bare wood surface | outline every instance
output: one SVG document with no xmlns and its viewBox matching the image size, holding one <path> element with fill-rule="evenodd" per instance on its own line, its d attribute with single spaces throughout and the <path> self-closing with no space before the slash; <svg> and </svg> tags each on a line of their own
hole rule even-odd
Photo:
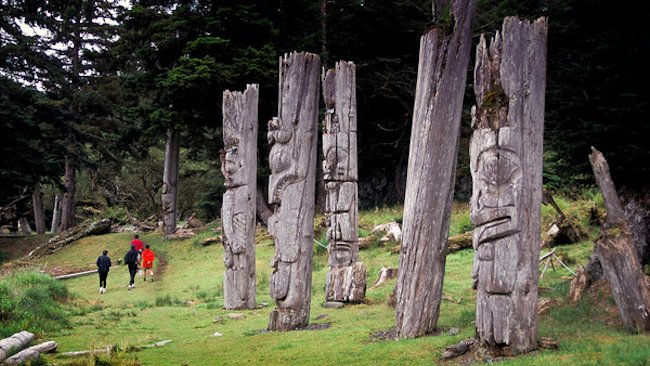
<svg viewBox="0 0 650 366">
<path fill-rule="evenodd" d="M 99 271 L 97 270 L 87 270 L 89 271 L 85 271 L 73 273 L 57 276 L 54 277 L 54 279 L 60 280 L 74 278 L 83 276 L 96 273 Z"/>
<path fill-rule="evenodd" d="M 30 332 L 26 331 L 21 331 L 14 334 L 10 337 L 0 340 L 0 362 L 1 362 L 13 354 L 25 348 L 32 342 L 34 338 L 34 334 Z"/>
<path fill-rule="evenodd" d="M 226 268 L 224 275 L 224 308 L 229 309 L 254 309 L 256 305 L 255 237 L 256 215 L 256 198 L 258 110 L 259 93 L 257 84 L 248 85 L 244 93 L 225 91 L 223 95 L 223 131 L 224 149 L 221 155 L 221 169 L 225 179 L 224 184 L 227 190 L 223 197 L 221 215 L 223 226 L 224 263 Z"/>
<path fill-rule="evenodd" d="M 273 271 L 270 282 L 270 295 L 276 302 L 276 308 L 271 312 L 268 330 L 274 331 L 288 331 L 306 326 L 309 319 L 311 296 L 312 257 L 314 232 L 313 225 L 315 198 L 315 184 L 319 90 L 320 58 L 313 54 L 295 52 L 280 58 L 279 105 L 279 116 L 270 120 L 267 136 L 270 146 L 269 161 L 271 169 L 271 175 L 269 179 L 269 202 L 274 208 L 274 213 L 269 220 L 268 228 L 275 241 L 275 255 L 272 261 Z"/>
<path fill-rule="evenodd" d="M 650 293 L 645 282 L 645 277 L 634 247 L 632 236 L 617 193 L 609 172 L 609 167 L 602 153 L 592 147 L 592 152 L 589 157 L 596 181 L 603 196 L 607 213 L 607 217 L 601 231 L 601 237 L 596 240 L 595 252 L 599 259 L 606 277 L 611 287 L 614 298 L 622 318 L 624 326 L 631 332 L 645 332 L 650 331 Z"/>
<path fill-rule="evenodd" d="M 33 233 L 32 232 L 31 228 L 27 219 L 27 217 L 21 217 L 19 220 L 19 224 L 21 232 L 26 235 L 30 235 Z"/>
<path fill-rule="evenodd" d="M 65 192 L 64 190 L 60 205 L 61 214 L 60 218 L 60 224 L 57 230 L 65 231 L 75 226 L 76 224 L 75 196 L 76 192 L 76 165 L 66 156 L 64 170 L 65 170 L 64 183 Z"/>
<path fill-rule="evenodd" d="M 451 31 L 436 26 L 421 37 L 420 52 L 408 165 L 404 214 L 403 241 L 400 255 L 399 276 L 397 285 L 396 326 L 398 338 L 418 337 L 435 331 L 439 316 L 455 173 L 464 93 L 471 46 L 471 29 L 475 6 L 475 0 L 453 0 L 450 9 L 450 17 L 454 23 Z"/>
<path fill-rule="evenodd" d="M 365 296 L 366 269 L 363 263 L 357 262 L 359 249 L 358 231 L 358 192 L 357 145 L 356 70 L 353 62 L 338 61 L 333 69 L 328 70 L 323 77 L 323 93 L 326 110 L 323 123 L 323 177 L 326 194 L 325 207 L 327 226 L 329 265 L 326 282 L 326 301 L 361 302 Z"/>
<path fill-rule="evenodd" d="M 576 272 L 576 276 L 572 280 L 570 284 L 569 292 L 568 297 L 569 302 L 575 304 L 581 299 L 584 292 L 588 286 L 588 276 L 587 272 L 583 266 L 580 266 Z"/>
<path fill-rule="evenodd" d="M 45 225 L 45 221 L 44 210 L 43 205 L 42 194 L 39 183 L 37 183 L 32 194 L 32 200 L 33 214 L 35 223 L 35 227 L 37 234 L 44 234 L 46 230 Z"/>
<path fill-rule="evenodd" d="M 472 125 L 474 129 L 470 144 L 470 166 L 473 182 L 473 192 L 470 202 L 470 217 L 474 225 L 473 240 L 475 255 L 472 276 L 477 293 L 476 327 L 479 344 L 498 354 L 516 354 L 536 349 L 538 276 L 539 252 L 541 244 L 542 158 L 545 88 L 547 22 L 544 17 L 532 22 L 508 16 L 503 23 L 502 32 L 498 32 L 488 45 L 483 34 L 476 51 L 475 82 L 474 87 L 477 104 L 472 110 Z"/>
<path fill-rule="evenodd" d="M 162 213 L 163 231 L 165 235 L 171 235 L 176 231 L 177 219 L 177 193 L 180 145 L 180 133 L 172 128 L 167 131 L 167 138 L 165 152 L 165 156 L 163 176 L 162 197 Z"/>
<path fill-rule="evenodd" d="M 3 365 L 18 365 L 26 363 L 26 362 L 38 359 L 42 353 L 47 353 L 55 351 L 57 347 L 57 343 L 53 341 L 48 341 L 28 348 L 8 358 L 3 361 Z"/>
<path fill-rule="evenodd" d="M 94 222 L 81 224 L 63 232 L 51 238 L 46 244 L 40 245 L 31 251 L 25 258 L 29 259 L 39 255 L 50 254 L 55 252 L 75 241 L 87 236 L 104 234 L 110 232 L 111 226 L 111 221 L 108 219 L 104 219 Z"/>
<path fill-rule="evenodd" d="M 53 209 L 53 217 L 52 219 L 50 232 L 55 233 L 59 231 L 60 218 L 61 212 L 60 194 L 56 194 L 55 197 Z"/>
</svg>

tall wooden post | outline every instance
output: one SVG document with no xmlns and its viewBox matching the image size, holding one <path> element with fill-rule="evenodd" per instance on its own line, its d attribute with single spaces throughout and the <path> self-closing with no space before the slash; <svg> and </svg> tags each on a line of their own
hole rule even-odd
<svg viewBox="0 0 650 366">
<path fill-rule="evenodd" d="M 165 235 L 170 235 L 176 231 L 177 219 L 177 195 L 178 175 L 179 163 L 180 141 L 180 135 L 178 131 L 170 128 L 167 133 L 163 178 L 162 195 L 162 211 L 163 231 Z"/>
<path fill-rule="evenodd" d="M 476 49 L 475 88 L 477 106 L 472 109 L 472 125 L 474 129 L 470 144 L 470 167 L 473 180 L 473 193 L 470 203 L 470 217 L 474 225 L 473 244 L 475 255 L 472 277 L 477 291 L 476 330 L 481 345 L 499 353 L 512 354 L 525 352 L 536 348 L 536 311 L 538 288 L 538 259 L 541 242 L 542 161 L 545 89 L 547 20 L 541 18 L 532 23 L 513 17 L 504 19 L 502 32 L 495 35 L 488 48 L 484 35 Z"/>
<path fill-rule="evenodd" d="M 226 270 L 224 274 L 224 308 L 229 309 L 254 309 L 256 305 L 255 235 L 256 215 L 257 136 L 258 128 L 258 84 L 248 85 L 244 93 L 225 91 L 223 95 L 223 131 L 224 149 L 221 154 L 221 169 L 225 179 L 224 184 L 227 190 L 223 197 L 222 211 L 224 259 Z"/>
<path fill-rule="evenodd" d="M 64 183 L 65 191 L 61 203 L 60 230 L 64 231 L 76 225 L 75 193 L 76 191 L 76 168 L 74 163 L 70 158 L 66 158 L 65 163 L 65 170 Z"/>
<path fill-rule="evenodd" d="M 471 45 L 471 27 L 475 4 L 475 0 L 454 0 L 451 6 L 453 25 L 450 32 L 444 27 L 434 27 L 421 38 L 419 64 L 409 156 L 404 214 L 403 220 L 404 224 L 396 298 L 396 329 L 399 337 L 415 337 L 430 333 L 435 330 L 439 315 L 452 199 L 464 92 Z"/>
<path fill-rule="evenodd" d="M 326 286 L 326 300 L 331 301 L 350 302 L 357 303 L 362 301 L 365 295 L 366 273 L 364 263 L 357 262 L 359 249 L 357 228 L 358 224 L 358 197 L 357 182 L 358 178 L 357 159 L 356 79 L 355 66 L 352 62 L 341 61 L 336 63 L 336 68 L 328 71 L 323 78 L 323 92 L 326 109 L 323 125 L 323 168 L 326 193 L 326 205 L 329 263 Z"/>
<path fill-rule="evenodd" d="M 269 183 L 269 202 L 274 208 L 274 213 L 269 220 L 269 231 L 275 240 L 275 255 L 272 263 L 274 270 L 271 277 L 270 290 L 271 296 L 276 302 L 276 307 L 270 314 L 269 331 L 284 331 L 296 329 L 307 325 L 310 313 L 313 240 L 313 223 L 315 199 L 315 185 L 320 61 L 318 55 L 295 52 L 280 58 L 279 105 L 279 114 L 269 122 L 267 137 L 271 146 L 269 157 L 271 172 Z"/>
<path fill-rule="evenodd" d="M 36 183 L 32 196 L 32 202 L 33 212 L 36 230 L 37 234 L 44 234 L 46 229 L 45 228 L 45 221 L 43 205 L 42 194 L 40 187 L 40 183 Z"/>
<path fill-rule="evenodd" d="M 59 231 L 59 227 L 61 212 L 60 194 L 56 194 L 55 197 L 53 208 L 53 215 L 52 219 L 50 232 L 55 233 Z"/>
<path fill-rule="evenodd" d="M 596 240 L 595 251 L 601 263 L 605 275 L 611 287 L 614 298 L 622 318 L 625 327 L 632 332 L 650 332 L 650 292 L 646 286 L 645 277 L 633 244 L 633 241 L 629 226 L 609 172 L 608 164 L 603 155 L 593 147 L 589 158 L 596 180 L 604 199 L 607 212 L 607 217 L 601 232 L 601 237 Z"/>
</svg>

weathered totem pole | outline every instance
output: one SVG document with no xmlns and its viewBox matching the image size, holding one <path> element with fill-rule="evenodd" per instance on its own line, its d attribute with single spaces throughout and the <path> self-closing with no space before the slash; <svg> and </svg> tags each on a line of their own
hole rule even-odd
<svg viewBox="0 0 650 366">
<path fill-rule="evenodd" d="M 463 98 L 471 46 L 471 27 L 475 5 L 475 0 L 453 0 L 450 8 L 453 25 L 434 27 L 421 38 L 419 64 L 407 175 L 407 181 L 403 221 L 404 227 L 396 296 L 396 331 L 400 338 L 421 336 L 435 331 L 439 315 L 446 256 L 448 234 L 459 140 Z"/>
<path fill-rule="evenodd" d="M 223 129 L 224 149 L 221 154 L 221 169 L 225 179 L 224 184 L 227 190 L 223 197 L 222 211 L 224 259 L 226 270 L 224 274 L 224 308 L 229 309 L 254 309 L 256 305 L 255 239 L 256 209 L 257 140 L 258 124 L 258 84 L 248 85 L 244 93 L 225 91 L 223 95 Z"/>
<path fill-rule="evenodd" d="M 180 144 L 180 132 L 171 128 L 167 132 L 167 139 L 165 151 L 165 156 L 163 176 L 162 197 L 162 215 L 163 231 L 165 235 L 171 235 L 176 231 L 177 221 L 177 199 L 178 177 L 179 164 Z"/>
<path fill-rule="evenodd" d="M 323 126 L 323 168 L 326 193 L 326 208 L 329 263 L 326 286 L 326 300 L 357 303 L 362 301 L 365 295 L 366 273 L 364 264 L 357 261 L 359 248 L 357 228 L 358 224 L 357 155 L 356 83 L 355 78 L 355 66 L 353 62 L 339 61 L 335 68 L 327 71 L 323 78 L 323 92 L 326 110 Z"/>
<path fill-rule="evenodd" d="M 270 290 L 271 296 L 276 302 L 276 307 L 270 314 L 269 331 L 284 331 L 296 329 L 307 325 L 309 318 L 311 295 L 311 275 L 313 244 L 313 221 L 315 205 L 315 187 L 320 61 L 319 56 L 312 54 L 295 52 L 280 58 L 279 103 L 279 114 L 269 121 L 267 137 L 270 145 L 269 162 L 271 169 L 269 184 L 269 202 L 274 208 L 274 213 L 269 220 L 269 231 L 275 240 L 275 255 L 272 262 L 274 269 L 271 277 Z"/>
<path fill-rule="evenodd" d="M 515 354 L 529 351 L 536 348 L 536 310 L 538 290 L 538 260 L 541 238 L 542 161 L 545 90 L 547 20 L 541 18 L 532 23 L 513 17 L 506 17 L 501 33 L 497 33 L 488 46 L 483 35 L 476 50 L 475 89 L 477 105 L 472 110 L 472 126 L 474 130 L 470 144 L 470 167 L 473 180 L 473 192 L 470 203 L 470 217 L 474 225 L 473 244 L 475 251 L 474 267 L 472 273 L 474 287 L 477 291 L 476 329 L 480 345 L 498 353 Z"/>
</svg>

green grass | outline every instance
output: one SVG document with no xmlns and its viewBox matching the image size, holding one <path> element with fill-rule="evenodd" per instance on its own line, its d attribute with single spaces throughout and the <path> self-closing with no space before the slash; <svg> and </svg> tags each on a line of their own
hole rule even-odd
<svg viewBox="0 0 650 366">
<path fill-rule="evenodd" d="M 148 365 L 437 365 L 444 347 L 474 335 L 474 292 L 471 288 L 472 250 L 465 250 L 448 255 L 439 325 L 442 335 L 399 341 L 372 341 L 371 334 L 391 328 L 394 324 L 395 311 L 386 304 L 396 280 L 369 292 L 365 303 L 336 310 L 323 308 L 327 258 L 326 251 L 316 251 L 314 257 L 313 289 L 311 323 L 332 323 L 326 330 L 279 333 L 262 332 L 267 326 L 270 312 L 275 306 L 268 293 L 274 247 L 267 233 L 259 229 L 256 251 L 258 289 L 256 302 L 269 304 L 256 310 L 244 311 L 245 319 L 232 321 L 226 316 L 233 311 L 223 309 L 223 248 L 217 245 L 201 246 L 200 238 L 216 235 L 212 228 L 197 238 L 180 241 L 162 240 L 158 234 L 147 234 L 142 237 L 166 264 L 164 273 L 156 272 L 156 281 L 144 283 L 138 276 L 135 290 L 127 291 L 128 272 L 124 266 L 113 266 L 108 277 L 108 293 L 98 295 L 98 278 L 94 275 L 64 281 L 74 298 L 75 307 L 68 313 L 71 328 L 45 331 L 42 337 L 58 341 L 60 353 L 115 345 L 124 350 L 167 339 L 174 340 L 164 347 L 117 355 L 118 361 L 126 364 L 137 362 Z M 538 336 L 555 338 L 561 346 L 558 351 L 541 351 L 504 361 L 503 365 L 647 365 L 650 358 L 650 338 L 642 335 L 627 335 L 619 324 L 603 321 L 599 313 L 603 304 L 612 307 L 611 296 L 598 299 L 586 298 L 574 306 L 563 303 L 571 277 L 566 270 L 549 270 L 540 281 L 541 296 L 553 298 L 560 304 L 539 319 Z M 111 234 L 86 238 L 44 259 L 40 265 L 79 269 L 93 268 L 95 259 L 106 248 L 114 263 L 128 251 L 131 234 Z M 398 255 L 391 254 L 389 246 L 372 246 L 359 254 L 368 269 L 368 287 L 374 283 L 382 266 L 398 267 Z M 364 211 L 360 213 L 360 232 L 368 233 L 375 225 L 401 219 L 401 207 Z M 561 247 L 563 258 L 573 260 L 572 268 L 585 263 L 593 248 L 590 241 Z M 467 206 L 455 204 L 450 233 L 468 229 Z M 449 335 L 447 331 L 452 327 L 460 329 L 458 335 Z M 100 364 L 90 359 L 80 364 Z M 321 314 L 327 314 L 327 318 L 315 320 Z M 213 337 L 214 332 L 223 333 L 222 337 Z M 47 356 L 61 364 L 62 360 Z"/>
</svg>

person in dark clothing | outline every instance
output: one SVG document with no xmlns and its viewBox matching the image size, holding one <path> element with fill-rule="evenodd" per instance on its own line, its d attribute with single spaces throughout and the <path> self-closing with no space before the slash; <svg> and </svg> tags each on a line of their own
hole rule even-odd
<svg viewBox="0 0 650 366">
<path fill-rule="evenodd" d="M 102 294 L 106 292 L 106 286 L 107 288 L 106 282 L 109 270 L 111 266 L 111 260 L 107 255 L 108 251 L 104 250 L 101 256 L 99 256 L 96 262 L 98 269 L 99 276 L 100 280 L 100 284 L 99 293 Z"/>
<path fill-rule="evenodd" d="M 129 270 L 130 278 L 128 289 L 130 290 L 133 288 L 135 288 L 134 279 L 138 269 L 138 260 L 139 252 L 136 250 L 135 245 L 131 245 L 130 251 L 126 253 L 124 260 L 125 265 L 127 265 Z"/>
</svg>

